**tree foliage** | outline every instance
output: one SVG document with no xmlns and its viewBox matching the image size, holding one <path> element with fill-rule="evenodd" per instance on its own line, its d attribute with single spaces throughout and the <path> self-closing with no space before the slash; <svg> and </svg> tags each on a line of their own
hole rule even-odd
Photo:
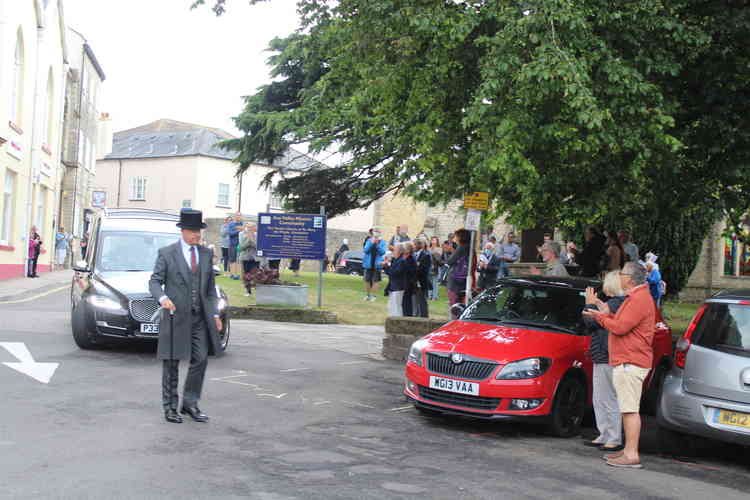
<svg viewBox="0 0 750 500">
<path fill-rule="evenodd" d="M 313 153 L 337 147 L 347 160 L 330 174 L 310 173 L 320 179 L 327 177 L 334 193 L 345 189 L 350 195 L 337 210 L 365 205 L 394 189 L 433 204 L 450 201 L 469 191 L 490 191 L 495 213 L 509 214 L 511 222 L 525 227 L 554 226 L 572 230 L 583 223 L 602 222 L 630 228 L 644 249 L 661 253 L 664 273 L 679 289 L 697 260 L 700 240 L 712 222 L 723 214 L 741 222 L 749 207 L 748 133 L 750 62 L 745 46 L 750 36 L 750 10 L 743 1 L 645 0 L 616 2 L 597 0 L 460 1 L 456 0 L 298 0 L 303 25 L 298 32 L 270 44 L 273 81 L 250 96 L 236 122 L 246 135 L 231 145 L 240 152 L 241 169 L 258 159 L 270 160 L 291 143 L 308 143 Z M 279 187 L 299 199 L 306 182 L 287 178 Z M 690 237 L 686 245 L 664 243 Z"/>
</svg>

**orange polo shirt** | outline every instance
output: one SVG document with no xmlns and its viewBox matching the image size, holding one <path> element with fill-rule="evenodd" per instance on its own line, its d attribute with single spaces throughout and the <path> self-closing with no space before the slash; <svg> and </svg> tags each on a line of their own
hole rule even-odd
<svg viewBox="0 0 750 500">
<path fill-rule="evenodd" d="M 649 291 L 648 284 L 644 284 L 633 288 L 629 291 L 625 300 L 615 315 L 599 317 L 599 323 L 613 335 L 608 335 L 609 365 L 614 366 L 626 363 L 633 364 L 643 368 L 651 368 L 653 357 L 653 342 L 655 331 L 655 304 Z"/>
</svg>

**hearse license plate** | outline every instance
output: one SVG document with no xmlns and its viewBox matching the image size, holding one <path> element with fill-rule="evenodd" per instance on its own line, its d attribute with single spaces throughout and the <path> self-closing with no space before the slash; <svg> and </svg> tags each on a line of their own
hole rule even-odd
<svg viewBox="0 0 750 500">
<path fill-rule="evenodd" d="M 159 332 L 159 324 L 155 323 L 145 323 L 140 325 L 140 329 L 141 333 L 156 334 L 160 333 Z"/>
<path fill-rule="evenodd" d="M 450 392 L 470 395 L 475 396 L 479 396 L 479 384 L 470 382 L 441 377 L 430 376 L 429 385 L 430 388 L 442 390 Z"/>
<path fill-rule="evenodd" d="M 715 422 L 721 424 L 750 429 L 750 414 L 720 409 L 718 409 L 715 414 Z"/>
</svg>

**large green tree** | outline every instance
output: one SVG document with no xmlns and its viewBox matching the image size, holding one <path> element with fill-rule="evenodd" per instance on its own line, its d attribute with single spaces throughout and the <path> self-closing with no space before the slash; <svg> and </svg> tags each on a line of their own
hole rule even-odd
<svg viewBox="0 0 750 500">
<path fill-rule="evenodd" d="M 241 169 L 258 159 L 270 160 L 290 144 L 307 143 L 316 152 L 336 147 L 346 160 L 327 175 L 317 170 L 307 174 L 343 202 L 333 212 L 366 204 L 395 188 L 428 203 L 446 202 L 474 190 L 490 191 L 495 212 L 509 214 L 512 221 L 522 226 L 553 225 L 571 230 L 590 221 L 631 228 L 643 247 L 662 254 L 662 265 L 672 290 L 680 289 L 697 259 L 700 240 L 715 219 L 725 213 L 737 220 L 746 212 L 750 179 L 747 172 L 750 63 L 745 45 L 750 35 L 750 12 L 744 1 L 640 0 L 613 2 L 605 0 L 469 1 L 437 0 L 298 0 L 303 25 L 297 33 L 271 43 L 273 82 L 249 97 L 236 125 L 247 134 L 230 145 L 240 151 Z M 282 181 L 280 188 L 293 205 L 310 203 L 318 193 L 305 192 L 305 181 Z"/>
</svg>

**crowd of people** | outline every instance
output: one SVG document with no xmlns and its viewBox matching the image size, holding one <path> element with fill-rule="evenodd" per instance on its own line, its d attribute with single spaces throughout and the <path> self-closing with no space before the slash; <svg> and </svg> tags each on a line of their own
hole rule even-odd
<svg viewBox="0 0 750 500">
<path fill-rule="evenodd" d="M 520 261 L 521 249 L 513 232 L 508 232 L 500 242 L 494 235 L 487 235 L 469 259 L 471 232 L 461 228 L 442 241 L 436 235 L 428 239 L 423 235 L 412 239 L 404 228 L 397 226 L 392 236 L 384 240 L 379 229 L 372 228 L 363 242 L 363 263 L 366 301 L 375 301 L 378 295 L 378 288 L 384 274 L 389 280 L 383 291 L 388 298 L 389 314 L 397 316 L 427 316 L 428 302 L 439 300 L 441 284 L 445 286 L 449 307 L 465 301 L 468 279 L 470 291 L 477 293 L 492 286 L 500 279 L 510 275 L 510 265 Z M 528 273 L 549 277 L 567 277 L 573 275 L 591 278 L 603 278 L 607 272 L 620 270 L 629 262 L 637 262 L 648 272 L 646 277 L 653 300 L 659 305 L 667 287 L 661 277 L 656 255 L 648 252 L 641 261 L 638 246 L 631 241 L 628 231 L 602 231 L 595 225 L 586 228 L 581 249 L 572 242 L 562 243 L 554 240 L 551 234 L 545 234 L 541 245 L 537 247 L 538 257 L 544 267 L 533 265 Z M 337 252 L 337 258 L 344 253 Z"/>
</svg>

